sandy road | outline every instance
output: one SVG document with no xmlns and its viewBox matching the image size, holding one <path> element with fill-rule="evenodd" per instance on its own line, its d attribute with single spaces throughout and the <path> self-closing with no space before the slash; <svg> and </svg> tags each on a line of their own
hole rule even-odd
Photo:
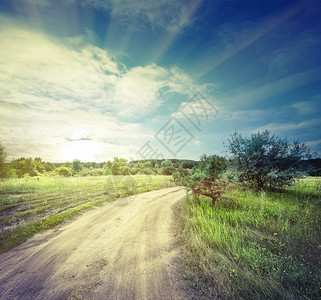
<svg viewBox="0 0 321 300">
<path fill-rule="evenodd" d="M 62 225 L 56 228 L 37 235 L 26 242 L 4 254 L 0 255 L 0 299 L 133 299 L 181 299 L 175 284 L 175 277 L 172 273 L 172 260 L 176 254 L 172 244 L 173 242 L 171 228 L 173 205 L 185 196 L 185 190 L 175 187 L 146 193 L 138 195 L 134 198 L 125 198 L 87 212 L 73 221 Z"/>
</svg>

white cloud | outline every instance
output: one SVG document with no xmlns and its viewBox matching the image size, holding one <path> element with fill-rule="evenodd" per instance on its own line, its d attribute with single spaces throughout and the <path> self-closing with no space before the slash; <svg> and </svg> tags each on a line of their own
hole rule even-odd
<svg viewBox="0 0 321 300">
<path fill-rule="evenodd" d="M 47 8 L 51 6 L 51 0 L 21 0 L 24 1 L 32 5 L 43 7 Z"/>
<path fill-rule="evenodd" d="M 299 122 L 293 123 L 295 122 L 285 123 L 270 123 L 261 127 L 255 129 L 253 132 L 260 131 L 264 131 L 262 130 L 268 129 L 272 132 L 277 132 L 288 133 L 292 131 L 299 130 L 306 130 L 310 128 L 314 128 L 320 126 L 321 126 L 321 119 L 313 119 L 311 120 Z"/>
<path fill-rule="evenodd" d="M 89 104 L 104 110 L 109 110 L 122 116 L 139 115 L 151 111 L 160 105 L 160 100 L 159 96 L 163 88 L 167 87 L 169 91 L 188 95 L 187 87 L 195 90 L 199 88 L 188 75 L 176 68 L 166 69 L 153 64 L 133 68 L 128 70 L 116 62 L 115 58 L 106 51 L 92 45 L 85 45 L 79 48 L 73 49 L 73 45 L 67 46 L 42 34 L 14 27 L 1 29 L 0 36 L 2 43 L 0 51 L 0 78 L 3 83 L 3 89 L 0 96 L 7 101 L 15 103 L 34 103 L 42 102 L 44 97 L 59 101 L 67 99 L 71 99 L 85 106 Z"/>
<path fill-rule="evenodd" d="M 153 64 L 145 67 L 137 67 L 130 70 L 119 79 L 115 85 L 115 92 L 114 97 L 115 105 L 119 115 L 122 116 L 134 115 L 143 113 L 147 111 L 153 110 L 161 104 L 158 98 L 158 91 L 163 87 L 167 85 L 167 79 L 169 76 L 169 72 L 162 68 Z"/>
<path fill-rule="evenodd" d="M 320 101 L 299 101 L 301 102 L 297 102 L 291 105 L 291 107 L 297 110 L 299 114 L 304 115 L 310 114 L 316 112 L 314 111 L 319 110 Z"/>
<path fill-rule="evenodd" d="M 89 44 L 81 43 L 66 43 L 48 36 L 12 25 L 9 20 L 0 17 L 0 24 L 6 24 L 0 28 L 1 45 L 0 50 L 0 138 L 8 148 L 8 152 L 14 156 L 41 156 L 45 159 L 54 161 L 61 160 L 61 149 L 67 148 L 79 140 L 88 140 L 97 151 L 94 158 L 101 160 L 109 155 L 128 153 L 144 143 L 152 134 L 139 124 L 130 123 L 123 118 L 129 117 L 141 117 L 154 110 L 162 104 L 161 95 L 166 92 L 179 93 L 187 96 L 188 92 L 185 83 L 194 89 L 203 89 L 195 84 L 189 76 L 177 68 L 168 69 L 152 64 L 128 69 L 119 63 L 109 52 Z"/>
<path fill-rule="evenodd" d="M 149 64 L 151 65 L 135 67 L 122 74 L 115 84 L 113 97 L 114 101 L 114 106 L 119 116 L 124 117 L 138 116 L 148 112 L 154 111 L 157 108 L 162 104 L 161 96 L 168 93 L 176 93 L 190 97 L 197 91 L 206 91 L 207 87 L 206 85 L 197 85 L 188 74 L 177 68 L 166 69 L 156 65 L 157 64 Z"/>
<path fill-rule="evenodd" d="M 25 97 L 21 95 L 34 95 L 41 101 L 41 97 L 46 96 L 58 100 L 72 98 L 80 102 L 89 99 L 96 100 L 100 98 L 102 91 L 107 91 L 108 87 L 115 84 L 116 76 L 119 74 L 117 65 L 108 54 L 93 46 L 87 46 L 78 51 L 73 50 L 41 34 L 32 32 L 22 29 L 12 27 L 10 28 L 3 28 L 0 33 L 0 37 L 2 41 L 2 46 L 0 50 L 0 77 L 5 87 L 5 91 L 3 91 L 1 96 L 6 98 L 7 101 L 20 101 L 25 103 Z"/>
<path fill-rule="evenodd" d="M 84 5 L 90 5 L 97 9 L 101 9 L 110 12 L 111 16 L 117 19 L 117 21 L 129 24 L 136 23 L 141 25 L 145 23 L 153 29 L 165 29 L 171 32 L 177 32 L 189 25 L 193 22 L 193 14 L 203 0 L 194 1 L 190 0 L 179 0 L 175 1 L 167 0 L 161 0 L 157 1 L 151 0 L 143 1 L 121 0 L 79 0 Z"/>
<path fill-rule="evenodd" d="M 178 0 L 174 1 L 168 0 L 160 0 L 156 1 L 152 0 L 139 1 L 125 0 L 68 0 L 68 4 L 77 2 L 84 6 L 91 6 L 98 10 L 103 10 L 109 13 L 118 22 L 127 24 L 146 25 L 155 30 L 160 29 L 164 29 L 169 32 L 173 33 L 177 33 L 187 26 L 191 26 L 195 19 L 194 14 L 197 9 L 204 0 Z M 23 0 L 32 5 L 47 8 L 51 6 L 54 0 Z"/>
<path fill-rule="evenodd" d="M 311 147 L 315 147 L 319 145 L 321 145 L 321 138 L 320 140 L 316 140 L 305 142 L 306 146 Z"/>
<path fill-rule="evenodd" d="M 271 99 L 275 96 L 305 85 L 318 81 L 321 77 L 321 67 L 316 67 L 316 68 L 309 70 L 297 73 L 265 84 L 253 86 L 253 82 L 230 91 L 220 97 L 220 101 L 221 105 L 224 105 L 226 109 L 229 107 L 235 109 L 250 103 L 253 104 L 265 99 Z"/>
<path fill-rule="evenodd" d="M 131 149 L 130 145 L 137 142 L 143 143 L 145 139 L 149 138 L 150 134 L 145 132 L 140 124 L 119 122 L 112 114 L 100 114 L 99 112 L 74 108 L 73 110 L 65 112 L 62 105 L 60 110 L 53 111 L 49 110 L 45 111 L 36 109 L 32 106 L 17 106 L 10 103 L 1 103 L 0 118 L 0 140 L 4 141 L 8 152 L 13 159 L 22 156 L 40 156 L 46 160 L 59 161 L 74 158 L 84 159 L 95 154 L 96 160 L 106 160 L 106 158 L 112 158 L 115 153 L 124 154 Z M 84 148 L 88 143 L 92 146 L 91 152 Z M 66 106 L 73 105 L 69 102 Z M 118 148 L 118 152 L 114 150 Z"/>
<path fill-rule="evenodd" d="M 237 111 L 229 113 L 225 112 L 224 114 L 224 118 L 227 120 L 244 121 L 248 122 L 261 120 L 264 116 L 270 113 L 271 112 L 255 109 L 257 110 L 245 110 Z"/>
</svg>

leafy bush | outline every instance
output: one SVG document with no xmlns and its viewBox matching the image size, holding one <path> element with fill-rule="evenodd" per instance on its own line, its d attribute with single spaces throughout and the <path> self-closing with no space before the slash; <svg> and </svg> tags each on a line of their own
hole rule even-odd
<svg viewBox="0 0 321 300">
<path fill-rule="evenodd" d="M 139 170 L 138 168 L 134 167 L 132 167 L 131 170 L 131 175 L 135 175 L 138 174 Z M 108 173 L 107 175 L 109 175 Z"/>
<path fill-rule="evenodd" d="M 176 171 L 175 167 L 171 166 L 164 166 L 166 167 L 162 167 L 161 170 L 161 174 L 164 175 L 171 175 Z"/>
<path fill-rule="evenodd" d="M 105 175 L 112 175 L 112 170 L 108 167 L 105 165 L 103 169 L 104 170 L 103 173 Z"/>
<path fill-rule="evenodd" d="M 181 226 L 183 242 L 182 260 L 180 273 L 184 274 L 184 280 L 192 285 L 199 294 L 198 299 L 233 299 L 237 300 L 246 299 L 320 299 L 320 287 L 321 271 L 320 264 L 321 222 L 320 198 L 321 180 L 317 178 L 307 178 L 295 182 L 294 186 L 288 187 L 281 191 L 257 192 L 250 189 L 235 189 L 227 193 L 216 205 L 214 209 L 204 196 L 190 196 L 182 203 Z"/>
<path fill-rule="evenodd" d="M 101 168 L 92 169 L 84 168 L 79 172 L 80 177 L 81 176 L 99 176 L 104 175 L 104 173 L 105 169 Z"/>
<path fill-rule="evenodd" d="M 229 183 L 228 180 L 222 179 L 222 173 L 226 170 L 227 162 L 225 158 L 216 155 L 208 156 L 207 157 L 204 153 L 201 157 L 199 165 L 191 170 L 189 169 L 185 169 L 181 166 L 177 171 L 173 173 L 173 177 L 176 182 L 182 185 L 186 186 L 190 188 L 194 195 L 203 195 L 212 198 L 212 205 L 215 205 L 219 198 L 225 191 Z"/>
<path fill-rule="evenodd" d="M 228 181 L 212 176 L 214 177 L 206 178 L 201 180 L 195 185 L 191 187 L 192 190 L 194 194 L 200 194 L 211 198 L 212 200 L 212 205 L 214 206 L 218 200 L 225 191 L 229 182 Z"/>
<path fill-rule="evenodd" d="M 144 168 L 142 169 L 141 169 L 139 173 L 142 174 L 146 175 L 150 175 L 154 174 L 153 170 L 150 168 Z"/>
<path fill-rule="evenodd" d="M 85 177 L 86 176 L 90 176 L 90 169 L 86 168 L 82 168 L 80 172 L 79 171 L 79 176 Z"/>
<path fill-rule="evenodd" d="M 114 159 L 111 166 L 111 170 L 113 175 L 127 175 L 130 173 L 127 165 L 127 160 L 123 158 L 114 157 Z"/>
<path fill-rule="evenodd" d="M 57 168 L 56 167 L 55 171 L 58 175 L 68 177 L 72 176 L 73 173 L 71 169 L 67 167 L 61 166 L 63 167 Z"/>
<path fill-rule="evenodd" d="M 78 159 L 74 159 L 72 163 L 72 169 L 75 170 L 73 171 L 77 173 L 81 171 L 82 167 L 82 164 L 80 160 Z"/>
<path fill-rule="evenodd" d="M 218 176 L 224 172 L 226 170 L 228 162 L 227 159 L 221 156 L 216 155 L 212 155 L 206 156 L 208 155 L 204 154 L 200 157 L 200 162 L 198 168 L 199 169 L 203 172 L 207 174 L 207 176 Z"/>
<path fill-rule="evenodd" d="M 123 166 L 119 167 L 119 175 L 129 175 L 130 173 L 130 168 L 126 165 L 127 166 Z"/>
<path fill-rule="evenodd" d="M 6 177 L 6 173 L 5 162 L 7 154 L 5 150 L 4 145 L 3 147 L 0 143 L 0 178 L 2 178 Z"/>
<path fill-rule="evenodd" d="M 295 178 L 301 177 L 308 168 L 308 166 L 305 160 L 311 157 L 310 151 L 305 144 L 295 141 L 291 144 L 285 139 L 282 139 L 270 134 L 269 130 L 250 135 L 252 137 L 243 137 L 239 133 L 235 132 L 228 141 L 228 149 L 232 155 L 230 160 L 238 173 L 239 180 L 247 185 L 256 189 L 261 189 L 265 190 L 283 186 L 289 183 Z"/>
<path fill-rule="evenodd" d="M 94 168 L 96 169 L 91 169 L 90 172 L 90 176 L 100 176 L 104 175 L 104 169 L 102 168 Z"/>
<path fill-rule="evenodd" d="M 9 168 L 17 170 L 15 172 L 19 178 L 23 177 L 26 174 L 33 177 L 34 176 L 40 175 L 41 174 L 37 171 L 36 164 L 38 163 L 31 158 L 20 158 L 13 161 L 9 164 Z"/>
</svg>

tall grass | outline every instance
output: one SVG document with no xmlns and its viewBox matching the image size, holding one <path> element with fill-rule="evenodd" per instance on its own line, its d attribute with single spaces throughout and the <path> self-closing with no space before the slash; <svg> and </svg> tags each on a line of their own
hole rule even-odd
<svg viewBox="0 0 321 300">
<path fill-rule="evenodd" d="M 35 233 L 45 229 L 53 227 L 60 223 L 84 210 L 102 203 L 112 201 L 118 198 L 136 194 L 152 190 L 173 186 L 174 184 L 170 176 L 156 176 L 138 175 L 136 176 L 110 176 L 88 177 L 62 178 L 49 177 L 21 179 L 12 179 L 0 182 L 0 253 L 9 249 L 31 236 Z"/>
<path fill-rule="evenodd" d="M 185 271 L 194 287 L 201 292 L 200 298 L 247 299 L 317 299 L 321 297 L 321 201 L 320 180 L 308 179 L 297 182 L 293 187 L 277 193 L 256 192 L 238 189 L 225 194 L 215 207 L 211 206 L 210 200 L 204 197 L 197 197 L 189 196 L 182 206 L 183 218 L 183 225 Z"/>
</svg>

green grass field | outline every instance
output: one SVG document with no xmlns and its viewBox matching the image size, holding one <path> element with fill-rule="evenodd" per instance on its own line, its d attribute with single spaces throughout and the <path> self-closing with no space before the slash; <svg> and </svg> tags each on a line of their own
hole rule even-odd
<svg viewBox="0 0 321 300">
<path fill-rule="evenodd" d="M 206 197 L 197 197 L 189 196 L 181 205 L 180 210 L 182 254 L 182 273 L 188 285 L 193 287 L 200 299 L 321 299 L 321 178 L 309 178 L 300 181 L 282 192 L 254 192 L 250 190 L 237 189 L 227 192 L 214 208 Z M 8 180 L 0 182 L 0 252 L 6 251 L 38 232 L 55 226 L 84 210 L 126 196 L 175 185 L 170 176 L 152 176 L 140 175 L 138 176 L 115 176 L 56 178 L 50 177 Z"/>
<path fill-rule="evenodd" d="M 180 208 L 183 251 L 183 261 L 185 278 L 199 294 L 199 298 L 210 299 L 273 299 L 321 299 L 321 178 L 308 178 L 300 181 L 282 192 L 275 193 L 255 192 L 248 190 L 236 189 L 225 194 L 216 207 L 212 207 L 210 201 L 204 197 L 197 197 L 189 196 Z"/>
<path fill-rule="evenodd" d="M 69 178 L 63 177 L 48 177 L 21 179 L 13 179 L 0 182 L 0 253 L 5 251 L 15 246 L 28 238 L 37 232 L 53 227 L 84 210 L 103 203 L 112 201 L 118 198 L 167 187 L 173 186 L 174 184 L 170 176 L 157 176 L 137 175 L 135 176 L 110 176 L 88 177 L 75 177 Z"/>
</svg>

